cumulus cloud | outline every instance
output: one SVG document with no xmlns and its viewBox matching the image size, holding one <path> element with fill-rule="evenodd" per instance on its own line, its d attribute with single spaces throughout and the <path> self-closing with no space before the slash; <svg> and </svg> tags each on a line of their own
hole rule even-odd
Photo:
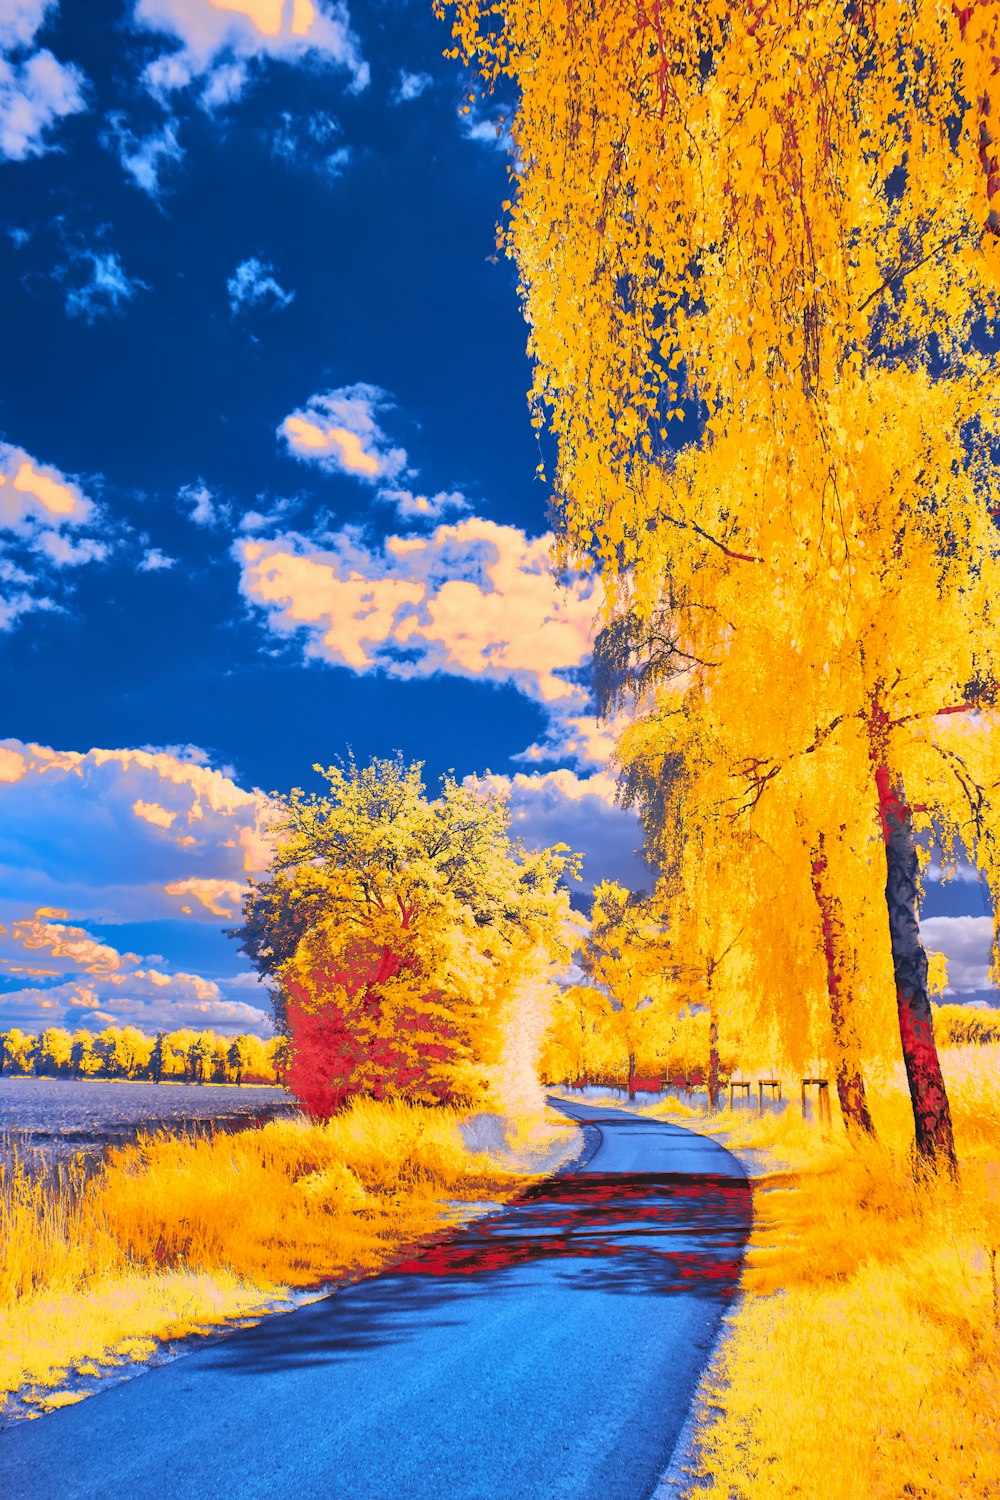
<svg viewBox="0 0 1000 1500">
<path fill-rule="evenodd" d="M 512 758 L 516 761 L 539 764 L 570 760 L 579 766 L 608 765 L 618 737 L 627 726 L 628 720 L 625 715 L 610 721 L 599 720 L 593 714 L 573 712 L 570 708 L 552 715 L 544 737 Z"/>
<path fill-rule="evenodd" d="M 0 741 L 0 981 L 0 1025 L 103 1025 L 97 1014 L 150 1030 L 190 1025 L 228 1031 L 271 1031 L 266 994 L 234 948 L 218 937 L 223 957 L 214 978 L 112 938 L 117 923 L 129 923 L 134 934 L 155 929 L 157 936 L 228 925 L 237 920 L 248 875 L 260 874 L 270 861 L 271 804 L 259 793 L 241 789 L 229 776 L 204 763 L 205 755 L 161 750 L 63 752 L 15 740 Z"/>
<path fill-rule="evenodd" d="M 41 522 L 46 528 L 85 525 L 93 519 L 94 506 L 74 480 L 70 479 L 53 466 L 40 463 L 24 450 L 8 443 L 0 442 L 0 532 L 10 532 L 23 536 L 31 535 Z"/>
<path fill-rule="evenodd" d="M 190 877 L 186 879 L 172 882 L 165 886 L 166 894 L 191 902 L 198 903 L 207 912 L 214 916 L 234 920 L 239 913 L 245 882 L 202 877 Z M 185 903 L 180 909 L 187 915 L 193 914 L 194 906 Z"/>
<path fill-rule="evenodd" d="M 246 308 L 256 307 L 262 303 L 270 303 L 271 307 L 285 308 L 294 300 L 295 292 L 283 289 L 274 276 L 274 267 L 268 262 L 264 262 L 255 257 L 251 257 L 239 264 L 227 281 L 227 290 L 231 312 L 235 315 Z"/>
<path fill-rule="evenodd" d="M 129 278 L 116 253 L 85 250 L 74 254 L 71 264 L 59 268 L 58 278 L 68 283 L 65 296 L 66 313 L 72 317 L 82 317 L 91 325 L 100 317 L 120 313 L 126 304 L 132 301 L 140 290 L 149 290 L 148 285 L 137 278 Z"/>
<path fill-rule="evenodd" d="M 414 520 L 437 521 L 447 514 L 456 514 L 469 511 L 470 506 L 464 495 L 458 491 L 442 491 L 430 496 L 415 493 L 408 489 L 385 488 L 379 491 L 375 498 L 379 501 L 392 506 L 400 520 Z"/>
<path fill-rule="evenodd" d="M 583 855 L 581 891 L 588 896 L 599 881 L 613 878 L 632 890 L 651 890 L 656 877 L 641 855 L 642 831 L 635 813 L 615 805 L 615 781 L 604 772 L 582 777 L 566 768 L 539 773 L 517 773 L 513 776 L 489 775 L 479 779 L 479 784 L 508 796 L 513 830 L 529 848 L 539 848 L 561 842 Z"/>
<path fill-rule="evenodd" d="M 396 87 L 391 96 L 392 102 L 397 104 L 411 102 L 419 98 L 434 83 L 431 75 L 425 72 L 412 72 L 405 70 L 400 70 Z"/>
<path fill-rule="evenodd" d="M 40 155 L 53 148 L 50 135 L 52 129 L 61 119 L 86 110 L 86 77 L 76 65 L 59 61 L 48 49 L 35 47 L 36 38 L 46 19 L 57 7 L 51 0 L 8 0 L 0 13 L 0 159 L 21 160 Z"/>
<path fill-rule="evenodd" d="M 255 68 L 270 60 L 342 69 L 349 75 L 351 91 L 362 91 L 369 83 L 369 70 L 351 26 L 347 7 L 339 0 L 138 0 L 134 12 L 135 27 L 171 38 L 179 45 L 155 58 L 144 71 L 144 81 L 152 93 L 161 99 L 193 85 L 199 86 L 201 102 L 208 109 L 220 108 L 240 95 Z"/>
<path fill-rule="evenodd" d="M 225 905 L 227 916 L 250 875 L 260 873 L 269 859 L 270 804 L 261 793 L 243 790 L 225 773 L 175 752 L 131 749 L 66 752 L 13 740 L 0 741 L 0 920 L 20 917 L 26 904 L 72 911 L 77 920 L 132 921 L 179 917 L 181 901 L 190 907 L 190 920 L 219 924 L 217 908 Z M 177 893 L 183 885 L 191 899 Z"/>
<path fill-rule="evenodd" d="M 51 594 L 57 572 L 105 559 L 110 549 L 106 541 L 81 533 L 101 520 L 96 506 L 77 482 L 52 465 L 41 463 L 22 448 L 0 441 L 0 631 L 10 629 L 26 613 L 59 607 Z"/>
<path fill-rule="evenodd" d="M 0 995 L 0 1031 L 16 1025 L 31 1032 L 52 1026 L 98 1031 L 110 1025 L 133 1026 L 148 1034 L 161 1030 L 213 1030 L 223 1034 L 252 1033 L 267 1037 L 274 1033 L 270 1015 L 260 1007 L 228 995 L 237 988 L 237 982 L 215 981 L 181 971 L 168 973 L 153 967 L 136 966 L 121 974 L 90 979 L 69 979 L 60 984 L 43 987 L 29 985 Z"/>
<path fill-rule="evenodd" d="M 405 470 L 407 461 L 405 449 L 391 447 L 377 420 L 379 413 L 392 405 L 385 391 L 371 384 L 357 383 L 312 396 L 303 408 L 297 409 L 284 419 L 278 430 L 293 455 L 303 461 L 314 463 L 328 472 L 343 473 L 370 483 L 392 479 Z"/>
<path fill-rule="evenodd" d="M 577 580 L 561 588 L 549 572 L 550 537 L 531 539 L 517 528 L 472 517 L 438 528 L 428 536 L 390 536 L 381 547 L 371 548 L 350 528 L 334 535 L 326 548 L 297 537 L 237 541 L 234 550 L 242 568 L 241 589 L 247 599 L 263 611 L 270 630 L 282 635 L 303 634 L 307 654 L 362 672 L 378 669 L 405 679 L 440 673 L 511 683 L 542 704 L 582 708 L 586 695 L 572 677 L 589 660 L 591 628 L 597 605 L 593 580 Z"/>
<path fill-rule="evenodd" d="M 93 538 L 74 539 L 61 532 L 51 531 L 44 531 L 38 534 L 37 550 L 46 556 L 50 562 L 59 568 L 80 566 L 88 562 L 104 560 L 108 554 L 108 546 L 100 540 Z"/>
<path fill-rule="evenodd" d="M 990 976 L 991 951 L 993 938 L 993 920 L 986 916 L 940 916 L 921 920 L 920 929 L 925 947 L 929 950 L 943 953 L 948 961 L 948 992 L 965 993 L 988 991 L 994 988 Z"/>
<path fill-rule="evenodd" d="M 161 174 L 168 168 L 181 162 L 185 153 L 178 141 L 176 122 L 168 119 L 160 129 L 145 136 L 138 136 L 126 125 L 124 114 L 117 112 L 108 116 L 108 130 L 102 137 L 103 143 L 115 151 L 124 171 L 136 186 L 156 201 L 162 194 Z"/>
<path fill-rule="evenodd" d="M 272 809 L 261 793 L 244 791 L 228 776 L 204 763 L 203 753 L 157 750 L 62 752 L 15 740 L 0 741 L 0 981 L 0 1025 L 107 1024 L 97 1014 L 150 1030 L 190 1025 L 228 1031 L 270 1031 L 266 994 L 220 934 L 223 974 L 208 978 L 155 953 L 133 951 L 107 936 L 121 922 L 142 933 L 152 925 L 160 939 L 196 927 L 218 929 L 237 920 L 247 877 L 262 872 L 269 862 Z"/>
</svg>

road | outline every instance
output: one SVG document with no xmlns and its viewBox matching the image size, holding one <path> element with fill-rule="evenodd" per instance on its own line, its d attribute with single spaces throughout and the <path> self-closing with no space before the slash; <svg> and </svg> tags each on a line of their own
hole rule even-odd
<svg viewBox="0 0 1000 1500">
<path fill-rule="evenodd" d="M 556 1105 L 585 1128 L 587 1158 L 570 1174 L 550 1179 L 505 1208 L 392 1269 L 285 1315 L 276 1316 L 59 1412 L 0 1432 L 0 1493 L 8 1500 L 331 1500 L 648 1500 L 669 1459 L 737 1277 L 750 1222 L 750 1192 L 740 1165 L 720 1145 L 672 1125 L 574 1103 Z"/>
</svg>

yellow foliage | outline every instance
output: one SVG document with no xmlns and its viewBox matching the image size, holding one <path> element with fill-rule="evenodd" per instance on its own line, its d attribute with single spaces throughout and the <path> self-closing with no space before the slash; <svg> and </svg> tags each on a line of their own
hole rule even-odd
<svg viewBox="0 0 1000 1500">
<path fill-rule="evenodd" d="M 305 1287 L 373 1271 L 402 1249 L 442 1227 L 445 1200 L 504 1199 L 524 1183 L 524 1168 L 515 1157 L 504 1167 L 464 1147 L 456 1111 L 360 1101 L 325 1125 L 296 1118 L 273 1121 L 258 1130 L 202 1137 L 157 1135 L 109 1152 L 105 1166 L 90 1179 L 78 1165 L 58 1179 L 34 1179 L 17 1163 L 0 1174 L 0 1393 L 58 1386 L 72 1369 L 84 1375 L 117 1362 L 145 1359 L 157 1344 L 260 1313 L 291 1287 Z M 545 1131 L 537 1118 L 523 1129 L 534 1144 Z"/>
<path fill-rule="evenodd" d="M 729 1146 L 764 1150 L 769 1164 L 754 1182 L 755 1219 L 737 1308 L 730 1316 L 701 1392 L 698 1449 L 701 1476 L 689 1493 L 717 1500 L 895 1500 L 920 1494 L 931 1500 L 988 1500 L 1000 1491 L 1000 1185 L 995 1146 L 1000 1118 L 1000 1045 L 949 1047 L 941 1054 L 954 1116 L 961 1177 L 916 1181 L 911 1170 L 909 1107 L 901 1070 L 888 1070 L 870 1090 L 881 1143 L 864 1140 L 851 1149 L 836 1123 L 829 1131 L 802 1119 L 795 1100 L 782 1115 L 736 1110 L 715 1115 L 668 1102 L 643 1110 L 722 1134 Z"/>
</svg>

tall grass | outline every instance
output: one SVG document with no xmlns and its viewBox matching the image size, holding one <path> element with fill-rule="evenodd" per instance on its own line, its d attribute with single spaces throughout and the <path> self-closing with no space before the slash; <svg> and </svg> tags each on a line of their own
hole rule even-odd
<svg viewBox="0 0 1000 1500">
<path fill-rule="evenodd" d="M 489 1156 L 464 1149 L 455 1111 L 362 1101 L 325 1124 L 286 1118 L 238 1134 L 153 1135 L 109 1152 L 102 1170 L 89 1176 L 79 1164 L 47 1176 L 32 1175 L 16 1158 L 0 1175 L 0 1393 L 55 1388 L 77 1373 L 92 1374 L 114 1360 L 148 1357 L 159 1343 L 253 1315 L 289 1288 L 306 1287 L 373 1270 L 404 1248 L 443 1226 L 449 1200 L 505 1199 L 525 1183 L 523 1174 L 498 1169 Z"/>
<path fill-rule="evenodd" d="M 850 1146 L 837 1114 L 827 1128 L 802 1119 L 797 1100 L 783 1115 L 730 1109 L 710 1117 L 702 1110 L 662 1103 L 651 1111 L 725 1136 L 728 1144 L 764 1152 L 770 1167 L 755 1182 L 756 1218 L 742 1282 L 743 1293 L 703 1384 L 698 1464 L 688 1493 L 700 1500 L 908 1500 L 983 1500 L 1000 1495 L 1000 1112 L 1000 1046 L 973 1045 L 942 1050 L 961 1166 L 960 1178 L 925 1181 L 914 1176 L 911 1154 L 912 1118 L 901 1070 L 874 1080 L 872 1104 L 880 1141 Z"/>
</svg>

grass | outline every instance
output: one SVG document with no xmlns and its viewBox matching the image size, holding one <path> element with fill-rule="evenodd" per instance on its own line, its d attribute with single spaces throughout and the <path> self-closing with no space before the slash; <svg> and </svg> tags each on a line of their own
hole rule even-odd
<svg viewBox="0 0 1000 1500">
<path fill-rule="evenodd" d="M 829 1129 L 802 1120 L 797 1099 L 783 1115 L 727 1109 L 707 1120 L 704 1110 L 662 1103 L 644 1109 L 764 1153 L 769 1167 L 755 1179 L 756 1218 L 742 1279 L 743 1296 L 730 1318 L 703 1384 L 698 1456 L 688 1493 L 702 1500 L 909 1500 L 983 1500 L 1000 1495 L 1000 1170 L 996 1155 L 1000 1114 L 1000 1046 L 943 1048 L 942 1061 L 951 1099 L 961 1170 L 959 1181 L 916 1182 L 911 1167 L 912 1118 L 901 1076 L 890 1072 L 874 1083 L 872 1104 L 881 1142 L 851 1148 L 836 1112 Z"/>
<path fill-rule="evenodd" d="M 262 1315 L 293 1288 L 307 1288 L 373 1271 L 449 1222 L 456 1204 L 506 1199 L 525 1184 L 531 1156 L 496 1158 L 464 1147 L 456 1112 L 397 1104 L 361 1103 L 322 1125 L 297 1116 L 236 1134 L 153 1135 L 109 1152 L 101 1169 L 90 1176 L 79 1162 L 57 1174 L 33 1175 L 17 1160 L 0 1175 L 0 1404 L 15 1395 L 47 1410 L 79 1398 L 79 1385 L 120 1364 L 151 1358 L 162 1344 Z M 521 1148 L 548 1147 L 573 1140 L 572 1128 L 536 1121 L 521 1125 Z"/>
</svg>

